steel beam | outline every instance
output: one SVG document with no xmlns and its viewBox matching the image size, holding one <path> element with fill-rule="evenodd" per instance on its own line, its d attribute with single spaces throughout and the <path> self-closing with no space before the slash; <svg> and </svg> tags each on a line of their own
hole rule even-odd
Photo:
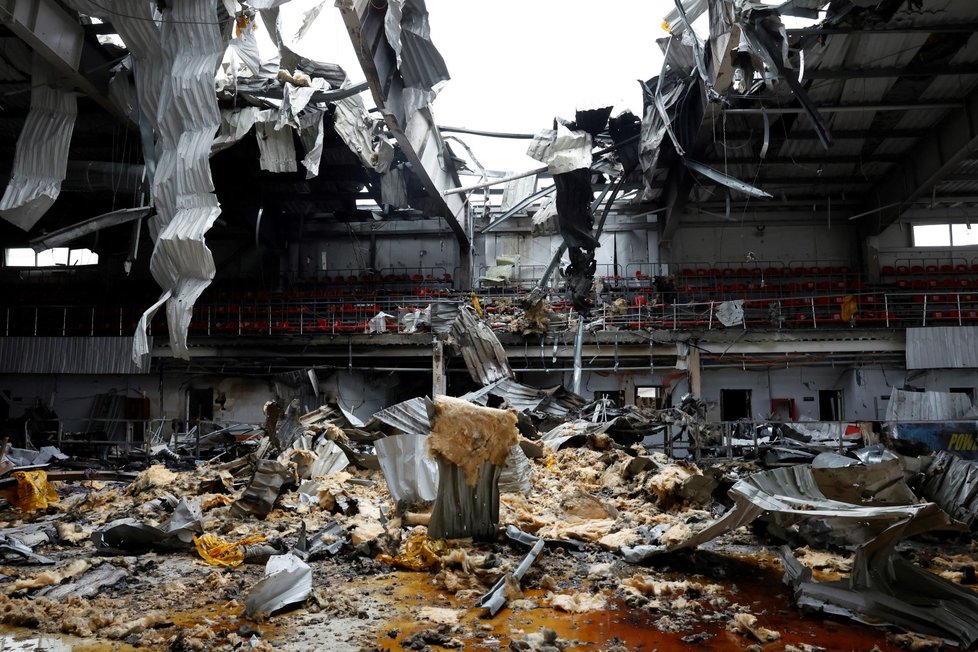
<svg viewBox="0 0 978 652">
<path fill-rule="evenodd" d="M 53 0 L 0 0 L 0 21 L 65 78 L 66 84 L 79 90 L 89 96 L 110 113 L 126 121 L 126 117 L 107 95 L 87 78 L 79 69 L 85 54 L 92 49 L 85 42 L 85 31 L 75 18 L 65 11 Z"/>
<path fill-rule="evenodd" d="M 396 71 L 393 51 L 387 43 L 383 31 L 383 24 L 370 15 L 370 2 L 363 0 L 338 0 L 336 5 L 339 9 L 376 104 L 385 118 L 387 125 L 424 186 L 431 200 L 432 213 L 444 218 L 452 229 L 461 247 L 463 260 L 470 260 L 470 236 L 465 200 L 457 194 L 444 195 L 444 191 L 459 187 L 457 175 L 429 108 L 421 109 L 405 121 L 399 100 L 403 90 L 403 83 Z"/>
<path fill-rule="evenodd" d="M 978 64 L 971 63 L 948 65 L 944 64 L 930 65 L 918 65 L 903 67 L 862 68 L 857 69 L 849 68 L 827 69 L 815 68 L 804 71 L 806 79 L 857 79 L 905 77 L 959 76 L 963 75 L 978 74 Z"/>
<path fill-rule="evenodd" d="M 966 97 L 959 108 L 948 113 L 874 186 L 865 196 L 872 202 L 866 204 L 867 209 L 893 205 L 893 207 L 879 212 L 879 219 L 864 221 L 870 235 L 876 235 L 895 221 L 916 200 L 929 194 L 940 182 L 959 177 L 953 174 L 961 162 L 972 156 L 978 147 L 978 89 Z M 967 174 L 965 180 L 971 180 Z"/>
<path fill-rule="evenodd" d="M 970 22 L 962 22 L 960 23 L 944 23 L 937 25 L 918 24 L 893 27 L 884 27 L 877 29 L 864 29 L 840 27 L 822 27 L 786 28 L 787 36 L 815 36 L 844 34 L 849 35 L 872 35 L 876 34 L 887 35 L 893 34 L 934 33 L 973 33 L 978 32 L 978 23 Z"/>
<path fill-rule="evenodd" d="M 833 141 L 844 140 L 861 140 L 869 138 L 917 138 L 928 135 L 930 130 L 922 128 L 913 128 L 909 129 L 888 129 L 832 130 Z M 752 132 L 748 131 L 730 131 L 720 135 L 728 141 L 737 140 L 744 140 L 752 138 L 762 138 L 762 128 L 758 124 L 758 129 Z M 815 140 L 819 138 L 813 130 L 794 128 L 787 135 L 786 140 Z"/>
</svg>

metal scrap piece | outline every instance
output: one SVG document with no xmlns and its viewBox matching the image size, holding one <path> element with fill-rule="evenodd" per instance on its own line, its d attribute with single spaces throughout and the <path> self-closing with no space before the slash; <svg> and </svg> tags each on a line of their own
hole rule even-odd
<svg viewBox="0 0 978 652">
<path fill-rule="evenodd" d="M 479 601 L 476 606 L 487 609 L 490 616 L 495 616 L 506 603 L 506 598 L 503 589 L 506 579 L 510 576 L 519 582 L 532 564 L 536 561 L 543 549 L 545 544 L 544 540 L 538 538 L 528 553 L 513 572 L 499 579 L 496 583 Z"/>
<path fill-rule="evenodd" d="M 414 434 L 405 434 L 378 439 L 374 444 L 380 466 L 392 496 L 397 501 L 417 502 L 422 501 L 435 501 L 439 480 L 438 465 L 428 452 L 426 435 Z"/>
<path fill-rule="evenodd" d="M 292 552 L 271 557 L 266 564 L 265 577 L 256 584 L 245 598 L 245 606 L 244 615 L 250 617 L 260 614 L 270 614 L 286 606 L 305 600 L 312 591 L 312 568 L 298 556 Z"/>
<path fill-rule="evenodd" d="M 275 460 L 258 460 L 253 478 L 241 497 L 231 505 L 230 516 L 237 518 L 241 518 L 251 515 L 262 519 L 271 511 L 283 485 L 292 478 L 292 474 L 287 466 Z"/>
</svg>

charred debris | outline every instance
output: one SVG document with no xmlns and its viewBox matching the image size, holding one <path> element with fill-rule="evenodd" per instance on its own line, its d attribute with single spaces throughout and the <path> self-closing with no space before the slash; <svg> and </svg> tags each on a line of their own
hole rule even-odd
<svg viewBox="0 0 978 652">
<path fill-rule="evenodd" d="M 973 529 L 978 511 L 978 466 L 947 454 L 912 452 L 896 432 L 838 432 L 771 424 L 738 434 L 713 432 L 703 423 L 698 398 L 687 397 L 680 408 L 652 410 L 588 403 L 562 387 L 534 388 L 517 382 L 489 336 L 481 349 L 470 339 L 451 344 L 477 349 L 465 358 L 480 389 L 461 396 L 420 397 L 385 408 L 363 423 L 336 403 L 314 408 L 268 401 L 265 421 L 251 430 L 155 443 L 147 456 L 101 461 L 71 457 L 50 446 L 39 451 L 4 447 L 0 549 L 5 561 L 0 594 L 0 620 L 9 625 L 158 649 L 305 649 L 295 631 L 316 631 L 315 620 L 343 624 L 340 633 L 327 627 L 317 634 L 328 649 L 423 648 L 499 643 L 485 628 L 505 610 L 585 619 L 590 612 L 645 614 L 650 640 L 667 634 L 686 644 L 720 636 L 737 646 L 785 645 L 784 649 L 826 649 L 796 641 L 799 632 L 779 631 L 786 621 L 744 599 L 725 575 L 725 561 L 755 567 L 754 591 L 786 584 L 779 612 L 793 614 L 795 624 L 830 618 L 873 624 L 892 645 L 970 647 L 978 637 Z M 411 624 L 368 606 L 377 587 L 386 609 L 397 608 L 397 586 L 418 575 L 438 598 L 438 604 L 401 606 Z M 511 649 L 573 649 L 577 644 L 547 629 L 508 637 Z M 191 615 L 210 610 L 202 625 Z M 464 310 L 458 320 L 476 319 Z"/>
</svg>

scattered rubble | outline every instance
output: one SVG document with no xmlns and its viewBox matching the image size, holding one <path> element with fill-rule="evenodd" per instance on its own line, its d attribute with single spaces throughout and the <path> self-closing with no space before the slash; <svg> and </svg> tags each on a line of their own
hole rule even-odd
<svg viewBox="0 0 978 652">
<path fill-rule="evenodd" d="M 420 397 L 388 407 L 364 423 L 333 403 L 302 413 L 294 402 L 278 412 L 270 400 L 264 431 L 208 450 L 207 460 L 164 454 L 132 473 L 101 471 L 98 481 L 57 467 L 85 462 L 44 450 L 46 469 L 27 472 L 18 464 L 36 459 L 22 449 L 6 458 L 6 509 L 0 509 L 0 552 L 6 565 L 0 585 L 0 623 L 45 631 L 171 649 L 291 648 L 282 632 L 314 622 L 362 648 L 393 638 L 402 649 L 464 648 L 476 637 L 499 648 L 499 623 L 517 614 L 550 620 L 623 614 L 642 619 L 644 629 L 689 646 L 719 636 L 736 637 L 743 646 L 783 644 L 785 649 L 819 649 L 782 626 L 775 629 L 745 587 L 780 566 L 784 584 L 765 597 L 803 623 L 811 611 L 905 631 L 890 641 L 923 650 L 935 640 L 967 647 L 978 640 L 976 578 L 978 558 L 969 527 L 978 508 L 969 488 L 973 466 L 948 455 L 906 457 L 877 443 L 860 449 L 858 438 L 822 446 L 815 428 L 798 426 L 808 440 L 792 439 L 785 430 L 735 444 L 746 457 L 707 461 L 667 457 L 654 436 L 666 424 L 696 435 L 701 453 L 712 445 L 693 401 L 665 411 L 621 409 L 584 401 L 561 387 L 538 389 L 514 382 L 490 341 L 467 361 L 473 378 L 484 386 L 461 397 Z M 577 649 L 562 630 L 505 632 L 511 650 Z M 785 465 L 786 454 L 767 455 L 780 440 L 779 449 L 805 452 L 805 463 Z M 733 582 L 727 573 L 738 564 L 747 577 Z M 934 545 L 937 532 L 954 547 Z M 415 593 L 397 593 L 402 583 Z"/>
</svg>

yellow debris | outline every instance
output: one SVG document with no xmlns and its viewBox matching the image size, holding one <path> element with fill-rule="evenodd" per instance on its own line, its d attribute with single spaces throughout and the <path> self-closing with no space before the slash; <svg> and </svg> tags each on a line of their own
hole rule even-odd
<svg viewBox="0 0 978 652">
<path fill-rule="evenodd" d="M 23 512 L 27 513 L 46 508 L 51 503 L 59 503 L 59 496 L 54 488 L 47 479 L 46 471 L 40 470 L 35 471 L 17 471 L 12 474 L 17 482 L 16 491 L 5 494 L 12 504 Z"/>
<path fill-rule="evenodd" d="M 441 558 L 449 551 L 445 542 L 441 540 L 433 540 L 429 538 L 424 530 L 418 530 L 408 539 L 404 542 L 400 553 L 393 557 L 389 555 L 378 555 L 377 560 L 408 570 L 417 572 L 441 565 Z"/>
<path fill-rule="evenodd" d="M 200 555 L 208 564 L 216 566 L 236 567 L 244 561 L 244 546 L 251 544 L 260 543 L 266 540 L 264 536 L 254 536 L 235 542 L 229 542 L 215 535 L 205 534 L 198 537 L 194 537 L 193 541 Z"/>
</svg>

